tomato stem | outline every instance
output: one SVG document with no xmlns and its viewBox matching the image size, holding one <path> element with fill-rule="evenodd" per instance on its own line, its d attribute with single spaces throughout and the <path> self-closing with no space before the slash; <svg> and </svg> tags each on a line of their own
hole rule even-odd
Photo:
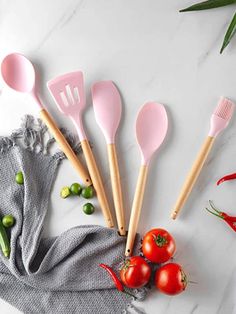
<svg viewBox="0 0 236 314">
<path fill-rule="evenodd" d="M 129 266 L 133 266 L 131 265 L 130 264 L 130 259 L 125 259 L 123 263 L 122 268 L 123 269 L 126 271 L 129 267 Z"/>
<path fill-rule="evenodd" d="M 154 240 L 156 244 L 158 247 L 162 247 L 166 245 L 168 243 L 167 239 L 163 236 L 162 237 L 159 233 L 156 237 L 156 235 L 153 235 Z"/>
<path fill-rule="evenodd" d="M 183 269 L 180 270 L 181 274 L 181 280 L 183 284 L 184 289 L 184 291 L 186 287 L 189 281 L 188 282 L 187 276 L 183 270 Z"/>
</svg>

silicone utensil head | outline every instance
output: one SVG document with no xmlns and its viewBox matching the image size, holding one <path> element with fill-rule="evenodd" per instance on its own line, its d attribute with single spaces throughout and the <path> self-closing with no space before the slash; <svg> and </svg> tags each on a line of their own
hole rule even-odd
<svg viewBox="0 0 236 314">
<path fill-rule="evenodd" d="M 95 115 L 96 120 L 104 135 L 106 139 L 107 144 L 114 143 L 115 139 L 115 135 L 121 118 L 122 107 L 120 95 L 116 87 L 112 81 L 102 81 L 95 83 L 92 87 L 92 94 L 93 104 Z"/>
<path fill-rule="evenodd" d="M 224 98 L 222 97 L 219 101 L 219 102 L 211 118 L 211 126 L 210 131 L 208 135 L 212 137 L 216 137 L 222 130 L 226 128 L 233 115 L 234 110 L 235 106 L 232 101 L 228 100 L 230 99 Z"/>
<path fill-rule="evenodd" d="M 160 146 L 164 140 L 167 132 L 168 126 L 168 120 L 166 111 L 163 105 L 153 102 L 147 102 L 141 109 L 138 114 L 136 122 L 136 134 L 137 140 L 141 150 L 142 156 L 142 164 L 146 166 L 149 162 L 153 154 Z"/>
<path fill-rule="evenodd" d="M 34 68 L 32 64 L 27 58 L 20 54 L 16 53 L 12 53 L 12 54 L 7 55 L 2 62 L 1 67 L 1 73 L 4 80 L 7 85 L 13 89 L 19 92 L 27 93 L 31 93 L 34 89 L 35 85 L 35 72 Z"/>
<path fill-rule="evenodd" d="M 50 80 L 47 84 L 48 88 L 52 95 L 54 99 L 59 110 L 64 114 L 70 117 L 75 125 L 79 136 L 80 140 L 81 141 L 86 139 L 86 135 L 84 130 L 82 121 L 81 114 L 86 105 L 86 99 L 84 90 L 84 86 L 83 73 L 80 71 L 76 71 L 59 76 L 54 79 Z"/>
<path fill-rule="evenodd" d="M 59 76 L 54 79 L 50 80 L 47 84 L 47 86 L 53 97 L 59 110 L 64 114 L 74 118 L 77 116 L 79 111 L 84 109 L 86 104 L 84 88 L 84 84 L 83 73 L 80 71 L 76 71 Z"/>
</svg>

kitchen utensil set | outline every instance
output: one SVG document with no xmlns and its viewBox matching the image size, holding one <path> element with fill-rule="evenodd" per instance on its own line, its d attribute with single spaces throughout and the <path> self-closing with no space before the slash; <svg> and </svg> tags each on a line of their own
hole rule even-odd
<svg viewBox="0 0 236 314">
<path fill-rule="evenodd" d="M 87 166 L 89 175 L 60 131 L 52 118 L 43 106 L 36 91 L 35 80 L 35 71 L 31 62 L 21 54 L 14 53 L 5 57 L 1 65 L 1 73 L 6 84 L 16 91 L 30 94 L 39 107 L 41 117 L 80 176 L 86 186 L 93 184 L 105 219 L 106 224 L 109 228 L 114 226 L 112 217 L 99 170 L 83 126 L 82 113 L 86 106 L 83 75 L 80 71 L 69 73 L 58 77 L 48 82 L 48 88 L 52 95 L 59 110 L 73 121 L 79 137 Z M 150 160 L 155 151 L 160 147 L 164 140 L 168 129 L 168 120 L 166 111 L 163 105 L 153 102 L 148 102 L 139 111 L 136 122 L 136 136 L 141 152 L 141 165 L 138 178 L 131 213 L 125 255 L 130 256 L 132 252 L 134 241 L 138 226 L 142 205 Z M 96 82 L 92 87 L 92 100 L 96 120 L 106 140 L 112 189 L 118 228 L 120 235 L 126 235 L 125 220 L 121 183 L 115 141 L 116 133 L 121 119 L 122 105 L 119 93 L 115 85 L 110 81 Z M 228 124 L 233 114 L 234 105 L 230 100 L 223 98 L 219 103 L 211 119 L 211 126 L 209 134 L 199 154 L 185 183 L 171 215 L 174 220 L 186 201 L 197 179 L 209 153 L 216 137 Z"/>
</svg>

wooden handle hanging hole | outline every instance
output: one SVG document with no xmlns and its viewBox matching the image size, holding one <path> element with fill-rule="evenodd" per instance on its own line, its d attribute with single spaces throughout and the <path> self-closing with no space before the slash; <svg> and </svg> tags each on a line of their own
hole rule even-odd
<svg viewBox="0 0 236 314">
<path fill-rule="evenodd" d="M 119 230 L 117 230 L 118 235 L 122 237 L 127 237 L 128 231 L 125 231 L 127 232 L 123 235 L 120 234 Z M 121 227 L 122 231 L 124 228 L 125 227 Z"/>
</svg>

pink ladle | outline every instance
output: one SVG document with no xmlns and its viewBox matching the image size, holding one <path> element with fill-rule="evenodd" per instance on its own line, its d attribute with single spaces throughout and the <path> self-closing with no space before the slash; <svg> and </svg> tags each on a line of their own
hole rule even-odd
<svg viewBox="0 0 236 314">
<path fill-rule="evenodd" d="M 168 120 L 166 111 L 163 105 L 153 102 L 147 102 L 141 109 L 138 114 L 136 122 L 136 133 L 137 141 L 139 145 L 141 152 L 142 160 L 139 174 L 134 197 L 129 224 L 128 235 L 125 252 L 125 256 L 130 256 L 132 253 L 135 238 L 142 206 L 143 198 L 145 190 L 149 164 L 152 156 L 155 151 L 160 147 L 164 140 L 167 132 L 168 126 Z"/>
</svg>

